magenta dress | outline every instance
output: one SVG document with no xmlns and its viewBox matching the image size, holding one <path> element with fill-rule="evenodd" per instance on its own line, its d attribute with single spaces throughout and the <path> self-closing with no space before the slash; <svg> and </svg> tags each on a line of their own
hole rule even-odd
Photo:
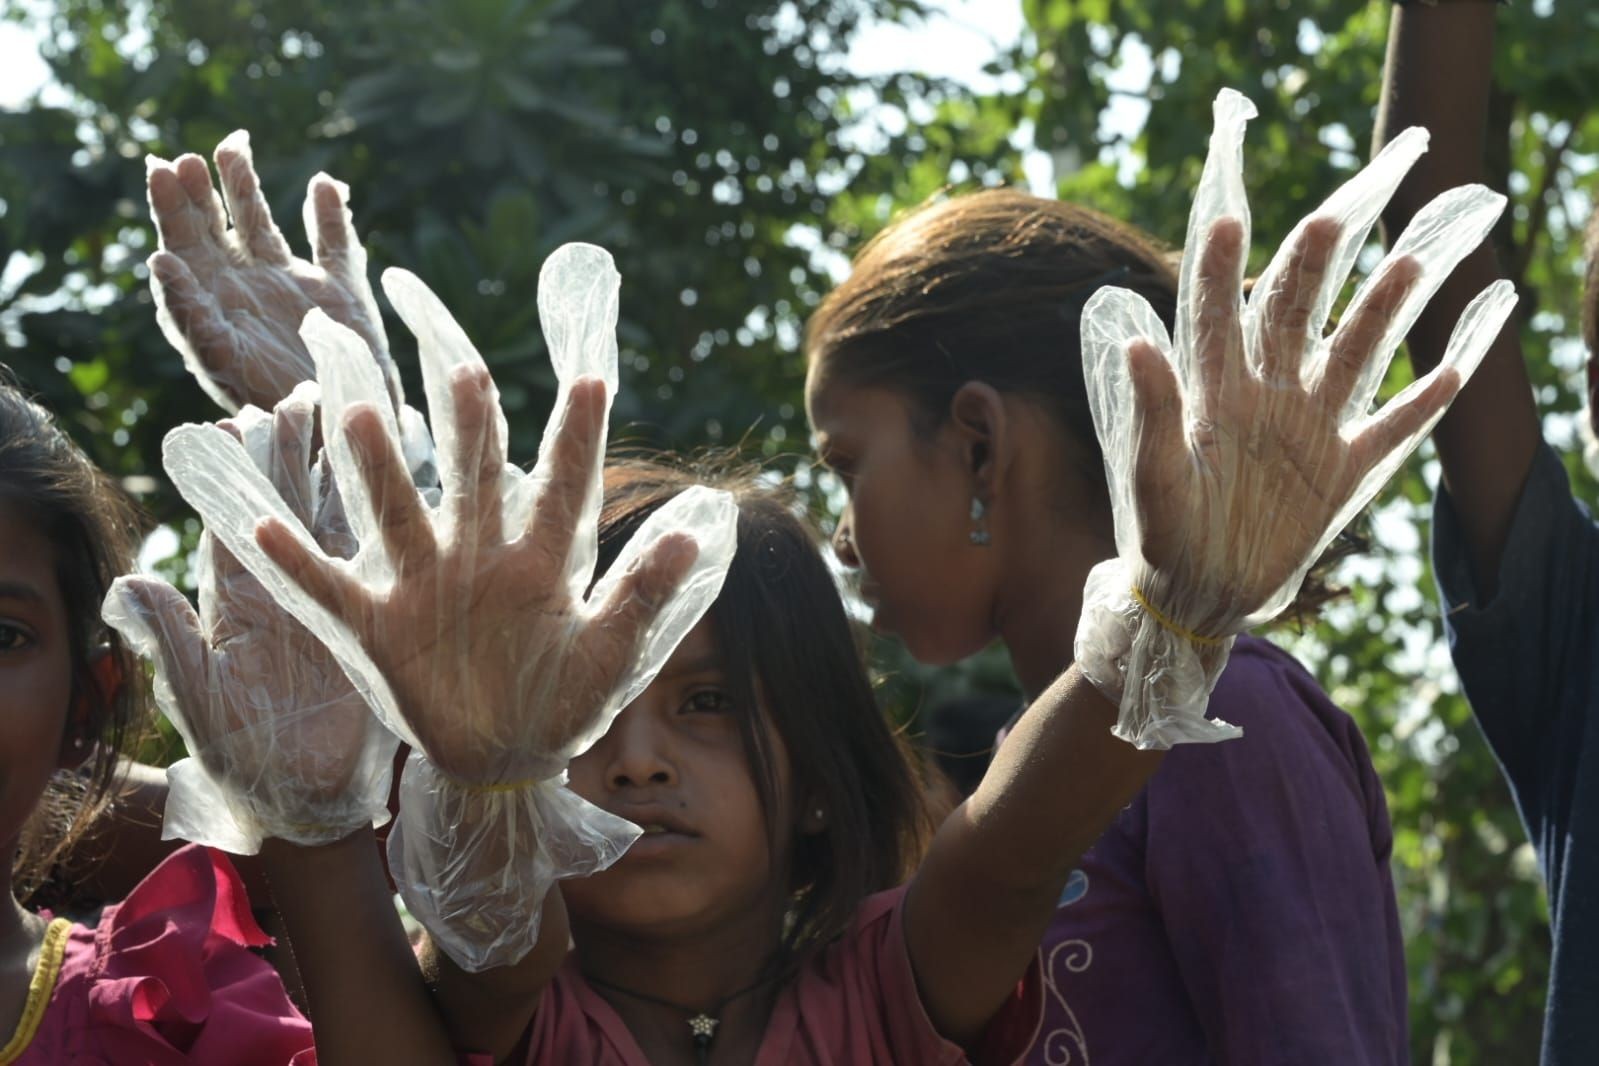
<svg viewBox="0 0 1599 1066">
<path fill-rule="evenodd" d="M 106 908 L 98 925 L 92 928 L 57 919 L 51 923 L 18 1030 L 0 1052 L 0 1063 L 27 1066 L 67 1063 L 84 1066 L 164 1066 L 180 1064 L 227 1064 L 231 1066 L 313 1066 L 315 1057 L 310 1024 L 292 1005 L 276 972 L 250 949 L 271 943 L 253 919 L 244 887 L 225 855 L 192 844 L 170 855 L 119 904 Z"/>
</svg>

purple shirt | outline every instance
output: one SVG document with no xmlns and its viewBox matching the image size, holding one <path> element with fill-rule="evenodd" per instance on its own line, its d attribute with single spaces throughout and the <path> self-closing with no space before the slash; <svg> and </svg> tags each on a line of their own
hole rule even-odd
<svg viewBox="0 0 1599 1066">
<path fill-rule="evenodd" d="M 1294 659 L 1261 639 L 1241 638 L 1211 698 L 1212 712 L 1245 730 L 1242 739 L 1179 746 L 1083 859 L 1068 884 L 1041 950 L 1046 1016 L 1028 1062 L 1053 1066 L 1162 1066 L 1338 1063 L 1343 1066 L 1408 1062 L 1406 980 L 1390 861 L 1392 835 L 1383 792 L 1360 731 Z"/>
</svg>

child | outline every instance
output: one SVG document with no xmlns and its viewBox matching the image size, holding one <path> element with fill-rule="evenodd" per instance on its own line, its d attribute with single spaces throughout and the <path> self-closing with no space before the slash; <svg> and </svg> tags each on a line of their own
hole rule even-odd
<svg viewBox="0 0 1599 1066">
<path fill-rule="evenodd" d="M 1442 471 L 1435 504 L 1432 551 L 1451 652 L 1476 718 L 1510 785 L 1547 885 L 1553 949 L 1542 1052 L 1545 1065 L 1591 1062 L 1599 1035 L 1599 1017 L 1590 1007 L 1599 991 L 1599 914 L 1591 902 L 1599 876 L 1599 535 L 1587 506 L 1575 500 L 1560 458 L 1544 442 L 1516 330 L 1507 328 L 1495 341 L 1474 383 L 1433 435 Z M 1435 8 L 1395 7 L 1376 142 L 1381 146 L 1399 124 L 1424 123 L 1435 132 L 1436 158 L 1402 186 L 1384 220 L 1390 232 L 1407 223 L 1420 204 L 1441 187 L 1482 175 L 1493 62 L 1494 6 L 1486 4 L 1452 4 Z M 1501 274 L 1489 247 L 1469 258 L 1410 333 L 1408 348 L 1417 374 L 1436 364 L 1469 291 Z M 1591 255 L 1584 329 L 1590 352 L 1599 352 L 1597 258 Z"/>
<path fill-rule="evenodd" d="M 1096 566 L 1118 554 L 1111 512 L 1115 471 L 1096 436 L 1095 383 L 1083 368 L 1084 308 L 1103 285 L 1132 289 L 1169 325 L 1178 317 L 1179 280 L 1161 249 L 1134 228 L 1075 205 L 995 189 L 928 205 L 891 224 L 856 256 L 851 276 L 824 300 L 809 324 L 807 402 L 820 460 L 841 477 L 850 497 L 833 541 L 840 561 L 857 571 L 877 629 L 896 634 L 919 661 L 948 664 L 1003 640 L 1024 691 L 1035 695 L 1080 657 L 1085 581 Z M 1241 740 L 1177 749 L 1075 867 L 1044 940 L 1046 1021 L 1030 1061 L 1120 1063 L 1402 1062 L 1407 1059 L 1405 969 L 1389 861 L 1393 840 L 1382 788 L 1359 730 L 1292 658 L 1262 639 L 1242 637 L 1209 699 L 1213 719 L 1242 729 Z M 1296 338 L 1319 338 L 1327 306 L 1318 320 L 1302 293 L 1267 287 L 1251 303 L 1299 302 Z M 1180 739 L 1217 739 L 1226 729 L 1190 728 Z M 1301 247 L 1307 271 L 1328 269 L 1328 249 L 1317 260 Z M 1301 604 L 1325 597 L 1312 582 L 1301 591 Z"/>
<path fill-rule="evenodd" d="M 16 901 L 82 830 L 114 787 L 118 742 L 135 721 L 136 694 L 131 661 L 117 636 L 99 625 L 100 603 L 113 579 L 130 567 L 139 524 L 131 504 L 40 410 L 10 384 L 0 383 L 0 720 L 6 729 L 0 748 L 0 838 L 15 861 L 4 866 L 9 889 L 0 930 L 0 1063 L 260 1063 L 312 1062 L 310 1026 L 292 1008 L 275 973 L 247 949 L 264 944 L 238 879 L 224 857 L 194 847 L 178 852 L 153 871 L 123 902 L 106 908 L 95 928 L 26 910 Z M 60 774 L 93 760 L 87 775 Z"/>
<path fill-rule="evenodd" d="M 681 535 L 665 535 L 583 602 L 593 560 L 584 545 L 608 394 L 598 379 L 566 376 L 531 509 L 504 463 L 504 436 L 491 381 L 455 325 L 398 277 L 388 290 L 420 337 L 445 476 L 440 508 L 409 486 L 379 379 L 322 385 L 349 402 L 325 413 L 329 441 L 364 460 L 334 464 L 342 492 L 362 494 L 370 513 L 361 553 L 381 549 L 385 564 L 336 562 L 322 554 L 254 494 L 243 511 L 178 480 L 214 533 L 341 653 L 378 704 L 420 744 L 406 772 L 397 840 L 425 831 L 451 886 L 410 886 L 434 907 L 424 920 L 440 948 L 432 983 L 457 1043 L 507 1057 L 523 1043 L 532 1062 L 960 1061 L 992 1039 L 1009 1058 L 1017 990 L 1074 864 L 1160 761 L 1105 734 L 1119 707 L 1202 722 L 1205 698 L 1238 630 L 1284 606 L 1316 554 L 1434 420 L 1461 380 L 1445 368 L 1368 420 L 1362 381 L 1384 369 L 1392 323 L 1414 305 L 1419 260 L 1401 255 L 1328 348 L 1305 337 L 1272 299 L 1246 338 L 1239 294 L 1247 233 L 1235 169 L 1245 107 L 1234 94 L 1217 102 L 1221 123 L 1196 208 L 1174 369 L 1134 297 L 1113 293 L 1096 322 L 1131 334 L 1095 344 L 1101 384 L 1132 423 L 1100 422 L 1121 488 L 1114 524 L 1123 542 L 1117 596 L 1099 599 L 1083 631 L 1099 651 L 1092 676 L 1075 665 L 1037 695 L 974 796 L 943 825 L 906 888 L 861 899 L 879 873 L 837 893 L 812 878 L 809 848 L 872 856 L 866 808 L 827 780 L 861 786 L 884 765 L 863 762 L 853 729 L 827 699 L 774 713 L 776 685 L 859 671 L 828 650 L 840 642 L 781 625 L 784 600 L 762 593 L 763 611 L 741 625 L 736 579 L 653 679 L 620 673 L 696 555 Z M 384 987 L 406 996 L 415 976 L 350 928 L 350 916 L 383 921 L 373 857 L 357 836 L 330 847 L 302 848 L 268 861 L 294 937 L 321 957 L 301 960 L 323 1043 L 332 1032 L 351 1055 L 375 1039 L 399 1056 L 442 1045 L 422 1013 L 381 1009 Z M 514 882 L 551 827 L 525 815 L 562 765 L 596 825 L 620 814 L 643 826 L 643 839 L 615 865 L 557 894 Z M 736 563 L 825 585 L 819 559 L 781 547 L 740 501 Z M 1279 281 L 1303 300 L 1320 300 L 1323 265 L 1348 234 L 1340 222 L 1316 221 L 1296 238 Z M 484 965 L 471 940 L 496 939 L 515 897 L 538 934 L 527 948 Z M 624 490 L 608 509 L 607 549 L 636 526 L 637 541 L 682 495 L 646 518 Z M 321 375 L 340 370 L 357 340 L 319 324 L 304 331 Z M 212 476 L 245 469 L 246 458 L 219 439 L 210 465 L 197 446 L 182 453 Z M 547 334 L 605 347 L 604 329 L 543 314 Z M 1308 381 L 1261 381 L 1252 368 L 1296 367 L 1303 354 L 1319 372 Z M 614 322 L 615 293 L 594 279 L 581 299 Z M 331 994 L 359 976 L 361 1003 Z M 739 645 L 752 648 L 752 665 L 727 661 Z"/>
</svg>

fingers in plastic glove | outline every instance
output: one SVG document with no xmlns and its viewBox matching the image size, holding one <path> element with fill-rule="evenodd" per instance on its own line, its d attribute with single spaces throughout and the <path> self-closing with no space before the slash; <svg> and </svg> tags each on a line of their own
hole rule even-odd
<svg viewBox="0 0 1599 1066">
<path fill-rule="evenodd" d="M 1352 446 L 1358 463 L 1371 468 L 1354 495 L 1357 505 L 1351 515 L 1365 504 L 1409 452 L 1409 446 L 1430 431 L 1480 363 L 1510 317 L 1517 301 L 1513 283 L 1503 278 L 1481 292 L 1463 312 L 1452 333 L 1443 358 L 1432 372 L 1405 388 L 1356 430 Z"/>
<path fill-rule="evenodd" d="M 541 267 L 538 294 L 540 323 L 562 393 L 580 379 L 597 376 L 606 386 L 606 402 L 601 421 L 607 420 L 619 380 L 616 328 L 619 311 L 620 277 L 608 252 L 594 245 L 573 243 L 556 250 Z M 601 502 L 602 463 L 596 462 L 590 471 L 591 486 L 575 524 L 585 533 L 575 540 L 567 556 L 568 586 L 573 596 L 581 596 L 593 578 L 597 554 L 597 539 L 586 531 L 594 529 Z M 540 446 L 541 463 L 534 471 L 535 484 L 550 474 L 541 459 L 559 426 L 553 414 Z M 605 437 L 600 438 L 600 454 L 604 453 Z M 558 396 L 556 411 L 563 409 Z"/>
<path fill-rule="evenodd" d="M 1479 184 L 1449 190 L 1428 203 L 1414 218 L 1384 260 L 1385 264 L 1410 256 L 1420 265 L 1420 277 L 1390 319 L 1375 357 L 1365 364 L 1339 416 L 1343 422 L 1366 414 L 1385 376 L 1393 354 L 1429 301 L 1458 264 L 1487 237 L 1507 202 L 1505 197 Z M 1385 273 L 1381 265 L 1356 292 L 1352 306 L 1357 306 Z"/>
<path fill-rule="evenodd" d="M 383 564 L 388 558 L 381 549 L 380 527 L 371 497 L 362 491 L 366 476 L 362 463 L 354 454 L 344 426 L 353 407 L 370 406 L 379 417 L 395 453 L 401 452 L 399 423 L 391 404 L 384 374 L 370 356 L 364 341 L 347 327 L 340 324 L 316 307 L 305 315 L 299 332 L 313 359 L 321 395 L 321 421 L 324 450 L 341 491 L 346 515 L 352 532 L 362 545 L 374 544 L 369 556 L 374 564 Z"/>
<path fill-rule="evenodd" d="M 588 498 L 595 490 L 592 474 L 602 457 L 607 396 L 605 383 L 590 378 L 572 384 L 566 394 L 564 408 L 551 423 L 558 427 L 539 465 L 547 472 L 525 537 L 554 573 L 569 573 L 567 566 L 575 539 L 586 531 L 579 524 L 587 509 Z"/>
<path fill-rule="evenodd" d="M 1299 239 L 1306 227 L 1331 223 L 1338 228 L 1337 238 L 1329 250 L 1323 274 L 1329 282 L 1314 293 L 1308 309 L 1305 334 L 1312 340 L 1320 340 L 1332 309 L 1382 209 L 1420 156 L 1427 150 L 1428 133 L 1415 126 L 1402 132 L 1384 147 L 1377 157 L 1343 185 L 1297 226 L 1255 283 L 1254 294 L 1274 293 L 1294 257 L 1299 254 Z M 1272 350 L 1271 331 L 1276 328 L 1270 308 L 1264 308 L 1264 315 L 1252 316 L 1250 352 L 1265 355 Z"/>
<path fill-rule="evenodd" d="M 1182 397 L 1170 363 L 1153 343 L 1141 339 L 1129 345 L 1126 354 L 1134 399 L 1135 482 L 1162 497 L 1179 492 L 1183 478 L 1194 476 L 1184 433 Z M 1155 514 L 1145 515 L 1143 553 L 1150 565 L 1160 567 L 1172 550 L 1180 550 L 1183 538 L 1182 523 L 1161 522 Z"/>
<path fill-rule="evenodd" d="M 354 231 L 352 215 L 348 207 L 349 187 L 324 173 L 318 173 L 309 181 L 304 210 L 304 221 L 307 237 L 312 247 L 314 262 L 347 283 L 365 281 L 366 253 Z"/>
<path fill-rule="evenodd" d="M 200 619 L 185 595 L 165 581 L 140 575 L 128 575 L 117 578 L 109 591 L 102 609 L 103 619 L 121 634 L 136 653 L 159 664 L 158 676 L 167 678 L 183 690 L 192 691 L 205 683 L 205 669 L 209 648 L 204 636 Z"/>
<path fill-rule="evenodd" d="M 364 498 L 370 502 L 386 553 L 401 575 L 431 567 L 436 556 L 436 541 L 421 500 L 375 406 L 366 404 L 353 407 L 346 416 L 344 433 L 356 459 L 364 487 Z M 298 572 L 290 572 L 298 581 Z"/>
<path fill-rule="evenodd" d="M 1194 303 L 1196 307 L 1194 379 L 1199 384 L 1194 400 L 1194 436 L 1200 447 L 1213 444 L 1213 429 L 1229 401 L 1236 398 L 1239 378 L 1243 370 L 1240 311 L 1242 306 L 1241 287 L 1248 229 L 1237 218 L 1218 218 L 1209 231 L 1194 274 Z"/>
<path fill-rule="evenodd" d="M 455 369 L 449 387 L 456 423 L 452 449 L 442 457 L 447 464 L 441 472 L 442 505 L 447 535 L 474 538 L 481 544 L 499 544 L 505 539 L 501 523 L 501 482 L 506 466 L 506 441 L 498 392 L 486 367 L 462 367 Z"/>
<path fill-rule="evenodd" d="M 1342 410 L 1358 387 L 1365 368 L 1379 349 L 1388 331 L 1388 325 L 1421 276 L 1421 264 L 1409 256 L 1389 261 L 1356 303 L 1352 304 L 1331 343 L 1321 380 L 1311 388 L 1324 405 L 1334 410 Z"/>
<path fill-rule="evenodd" d="M 1235 90 L 1223 89 L 1213 103 L 1213 129 L 1201 178 L 1191 210 L 1185 238 L 1185 250 L 1199 249 L 1211 239 L 1216 221 L 1231 218 L 1243 229 L 1240 244 L 1246 250 L 1249 244 L 1250 214 L 1242 177 L 1244 133 L 1248 120 L 1258 115 L 1253 103 Z M 1213 275 L 1201 284 L 1202 257 L 1185 254 L 1179 273 L 1178 307 L 1176 319 L 1175 349 L 1179 356 L 1177 371 L 1187 393 L 1192 394 L 1198 379 L 1197 367 L 1189 362 L 1199 350 L 1192 332 L 1197 317 L 1192 312 L 1201 288 L 1212 288 L 1217 279 Z M 1237 284 L 1241 287 L 1244 263 L 1241 257 L 1237 264 Z"/>
<path fill-rule="evenodd" d="M 730 494 L 696 485 L 678 494 L 650 516 L 625 546 L 589 596 L 591 603 L 608 605 L 619 601 L 613 585 L 637 571 L 640 559 L 653 556 L 656 544 L 685 534 L 692 537 L 696 547 L 687 562 L 674 551 L 657 563 L 665 568 L 652 595 L 670 595 L 666 608 L 652 615 L 632 661 L 634 670 L 612 701 L 608 717 L 586 738 L 579 751 L 584 750 L 607 729 L 614 714 L 638 697 L 658 673 L 677 646 L 719 595 L 737 544 L 738 506 Z M 686 574 L 673 578 L 671 593 L 659 592 L 679 564 L 689 567 Z"/>
<path fill-rule="evenodd" d="M 173 163 L 151 156 L 146 159 L 149 202 L 162 246 L 182 256 L 199 251 L 220 255 L 225 223 L 224 207 L 212 187 L 209 172 L 203 159 L 193 154 L 186 154 Z"/>
<path fill-rule="evenodd" d="M 285 267 L 291 263 L 292 255 L 286 241 L 274 221 L 255 171 L 248 132 L 236 129 L 219 143 L 214 156 L 224 200 L 242 249 L 254 258 L 266 264 Z"/>
<path fill-rule="evenodd" d="M 265 518 L 256 528 L 255 539 L 262 552 L 322 608 L 336 615 L 348 615 L 352 606 L 365 600 L 359 585 L 337 567 L 318 550 L 304 541 L 292 528 L 278 518 Z"/>
<path fill-rule="evenodd" d="M 583 682 L 594 691 L 614 691 L 636 663 L 639 650 L 650 627 L 690 571 L 698 555 L 698 544 L 686 533 L 670 533 L 658 539 L 608 587 L 595 615 L 583 635 L 579 658 L 588 667 L 590 676 Z M 577 722 L 554 745 L 563 748 L 586 722 Z"/>
<path fill-rule="evenodd" d="M 481 473 L 492 466 L 497 481 L 505 463 L 505 443 L 508 433 L 497 390 L 481 357 L 453 316 L 422 282 L 406 270 L 390 269 L 382 275 L 384 288 L 399 315 L 418 340 L 420 362 L 429 408 L 441 486 L 446 502 L 446 521 L 459 522 L 463 511 L 485 494 L 478 493 Z M 500 500 L 496 491 L 494 522 L 516 530 L 523 527 L 530 502 Z M 458 397 L 468 403 L 469 411 L 457 410 Z"/>
<path fill-rule="evenodd" d="M 1265 289 L 1259 281 L 1251 292 L 1251 303 L 1262 301 L 1260 310 L 1250 325 L 1260 333 L 1258 343 L 1248 348 L 1256 358 L 1255 372 L 1265 381 L 1299 383 L 1302 360 L 1312 340 L 1311 324 L 1325 300 L 1325 293 L 1336 285 L 1328 285 L 1332 264 L 1343 232 L 1335 218 L 1313 218 L 1300 225 L 1279 257 L 1283 262 Z"/>
</svg>

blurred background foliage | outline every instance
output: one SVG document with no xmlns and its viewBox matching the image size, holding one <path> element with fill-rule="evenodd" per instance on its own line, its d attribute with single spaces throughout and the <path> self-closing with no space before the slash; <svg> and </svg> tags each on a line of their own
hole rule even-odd
<svg viewBox="0 0 1599 1066">
<path fill-rule="evenodd" d="M 623 382 L 612 439 L 671 449 L 737 446 L 796 476 L 826 521 L 839 504 L 838 486 L 807 464 L 799 342 L 806 313 L 839 275 L 846 254 L 902 208 L 944 191 L 1028 180 L 1135 222 L 1172 244 L 1180 239 L 1217 89 L 1235 86 L 1260 105 L 1247 145 L 1257 267 L 1308 206 L 1360 163 L 1369 143 L 1388 20 L 1387 5 L 1183 0 L 1022 0 L 1028 33 L 991 63 L 988 89 L 914 73 L 862 74 L 845 57 L 863 25 L 920 19 L 925 0 L 469 0 L 351 5 L 307 0 L 0 1 L 0 12 L 37 32 L 53 83 L 26 107 L 0 112 L 0 356 L 180 538 L 164 568 L 178 576 L 195 528 L 159 472 L 159 439 L 172 425 L 215 415 L 156 330 L 143 262 L 154 246 L 144 202 L 142 156 L 209 150 L 232 128 L 250 128 L 264 186 L 291 241 L 307 179 L 323 169 L 348 182 L 373 266 L 415 269 L 457 314 L 494 369 L 511 422 L 513 458 L 531 460 L 552 394 L 532 297 L 542 257 L 564 240 L 592 240 L 611 249 L 623 274 Z M 1373 512 L 1374 553 L 1348 565 L 1352 595 L 1312 627 L 1277 632 L 1362 724 L 1387 787 L 1396 834 L 1395 870 L 1409 952 L 1414 1059 L 1433 1064 L 1531 1062 L 1541 1020 L 1549 938 L 1541 893 L 1516 814 L 1448 669 L 1423 543 L 1433 466 L 1423 453 Z M 1581 242 L 1599 150 L 1598 11 L 1543 1 L 1502 9 L 1489 169 L 1515 205 L 1495 239 L 1523 294 L 1522 329 L 1549 437 L 1569 454 L 1579 493 L 1592 500 L 1596 486 L 1576 460 L 1582 350 L 1577 340 Z M 996 652 L 943 672 L 921 670 L 888 645 L 880 649 L 886 703 L 905 721 L 938 699 L 1011 688 L 1008 663 Z M 388 323 L 411 392 L 421 395 L 403 328 Z"/>
</svg>

